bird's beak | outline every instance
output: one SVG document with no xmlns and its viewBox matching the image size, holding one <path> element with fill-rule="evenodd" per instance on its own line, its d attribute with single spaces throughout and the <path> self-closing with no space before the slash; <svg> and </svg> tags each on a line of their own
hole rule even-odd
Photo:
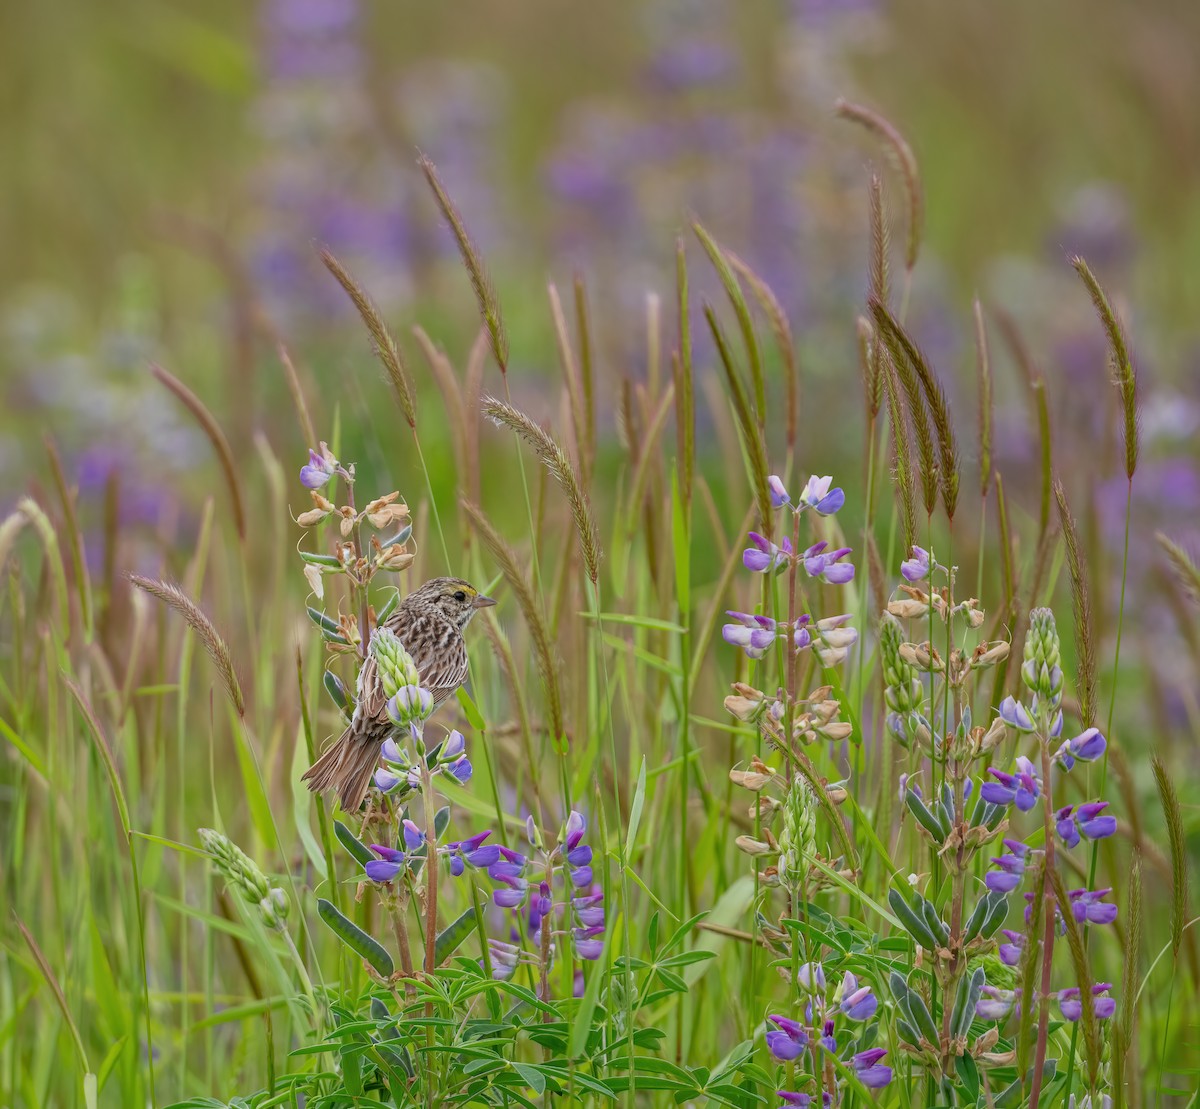
<svg viewBox="0 0 1200 1109">
<path fill-rule="evenodd" d="M 472 601 L 472 605 L 473 609 L 480 609 L 494 606 L 497 602 L 493 599 L 487 596 L 481 595 L 476 595 Z"/>
</svg>

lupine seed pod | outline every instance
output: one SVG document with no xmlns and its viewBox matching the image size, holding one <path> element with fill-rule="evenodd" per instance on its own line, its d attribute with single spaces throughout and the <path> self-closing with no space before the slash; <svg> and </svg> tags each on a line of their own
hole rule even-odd
<svg viewBox="0 0 1200 1109">
<path fill-rule="evenodd" d="M 908 996 L 909 1004 L 915 1024 L 927 1042 L 933 1045 L 938 1045 L 940 1038 L 938 1031 L 931 1014 L 922 996 L 915 991 L 910 990 Z"/>
<path fill-rule="evenodd" d="M 929 926 L 935 938 L 944 946 L 949 940 L 949 931 L 936 907 L 929 900 L 922 898 L 921 905 L 922 915 Z"/>
<path fill-rule="evenodd" d="M 952 1032 L 955 1037 L 964 1038 L 969 1034 L 977 1003 L 982 995 L 982 990 L 986 982 L 985 969 L 981 966 L 976 968 L 969 981 L 964 974 L 960 984 L 960 993 L 964 992 L 962 988 L 966 984 L 965 1002 L 959 1010 L 956 1005 L 956 1013 L 952 1020 Z"/>
<path fill-rule="evenodd" d="M 907 789 L 905 797 L 906 805 L 920 824 L 934 839 L 939 844 L 944 843 L 947 833 L 942 829 L 938 820 L 925 805 L 921 798 L 911 789 Z"/>
<path fill-rule="evenodd" d="M 965 943 L 970 943 L 979 933 L 988 915 L 989 905 L 987 896 L 978 900 L 964 928 L 963 935 Z"/>
<path fill-rule="evenodd" d="M 990 910 L 981 931 L 984 938 L 991 939 L 1006 919 L 1008 911 L 1008 905 L 1003 895 L 993 892 L 989 897 L 994 897 L 995 901 Z"/>
<path fill-rule="evenodd" d="M 350 709 L 348 694 L 342 681 L 332 671 L 325 671 L 323 680 L 325 689 L 340 711 L 344 714 L 348 713 Z"/>
<path fill-rule="evenodd" d="M 940 945 L 927 924 L 897 889 L 893 888 L 888 893 L 889 904 L 905 929 L 922 947 L 931 952 L 936 951 Z"/>
<path fill-rule="evenodd" d="M 921 1039 L 920 1034 L 916 1028 L 906 1020 L 902 1018 L 897 1018 L 896 1027 L 902 1041 L 909 1043 L 914 1047 L 918 1047 Z"/>
</svg>

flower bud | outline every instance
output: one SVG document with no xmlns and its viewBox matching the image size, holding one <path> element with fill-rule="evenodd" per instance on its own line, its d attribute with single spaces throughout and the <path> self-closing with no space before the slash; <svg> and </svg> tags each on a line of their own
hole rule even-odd
<svg viewBox="0 0 1200 1109">
<path fill-rule="evenodd" d="M 375 658 L 385 695 L 390 699 L 394 697 L 400 689 L 406 686 L 417 686 L 419 682 L 419 675 L 411 657 L 405 649 L 397 636 L 387 628 L 381 627 L 375 630 L 370 643 L 370 651 Z"/>
<path fill-rule="evenodd" d="M 769 844 L 747 835 L 741 835 L 735 841 L 735 845 L 742 851 L 754 857 L 775 854 L 777 850 Z"/>
</svg>

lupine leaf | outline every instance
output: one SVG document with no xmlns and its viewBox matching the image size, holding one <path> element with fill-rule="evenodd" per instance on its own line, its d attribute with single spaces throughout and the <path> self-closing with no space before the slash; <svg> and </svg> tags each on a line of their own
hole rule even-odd
<svg viewBox="0 0 1200 1109">
<path fill-rule="evenodd" d="M 318 899 L 318 912 L 322 919 L 346 945 L 359 955 L 382 977 L 388 977 L 395 971 L 392 958 L 385 948 L 341 913 L 332 903 L 324 899 Z"/>
</svg>

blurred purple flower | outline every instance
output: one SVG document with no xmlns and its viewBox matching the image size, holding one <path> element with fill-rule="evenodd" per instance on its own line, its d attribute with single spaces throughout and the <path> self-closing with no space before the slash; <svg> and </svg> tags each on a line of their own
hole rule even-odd
<svg viewBox="0 0 1200 1109">
<path fill-rule="evenodd" d="M 851 1062 L 857 1078 L 867 1088 L 882 1088 L 892 1080 L 892 1069 L 879 1061 L 888 1053 L 885 1048 L 873 1048 L 857 1053 L 852 1057 Z"/>
<path fill-rule="evenodd" d="M 367 876 L 371 881 L 381 883 L 391 882 L 399 873 L 405 864 L 405 856 L 403 852 L 383 845 L 373 844 L 369 848 L 381 857 L 377 860 L 372 860 L 366 863 L 364 868 Z"/>
<path fill-rule="evenodd" d="M 1110 924 L 1116 919 L 1118 911 L 1115 905 L 1103 902 L 1103 898 L 1111 891 L 1111 887 L 1092 891 L 1081 889 L 1069 891 L 1072 912 L 1077 922 L 1082 923 L 1086 921 L 1097 924 Z"/>
<path fill-rule="evenodd" d="M 1006 894 L 1015 890 L 1020 884 L 1024 874 L 1029 847 L 1021 841 L 1005 839 L 1004 843 L 1010 852 L 990 860 L 996 869 L 989 871 L 985 877 L 985 884 L 989 890 Z"/>
<path fill-rule="evenodd" d="M 911 557 L 901 563 L 901 575 L 910 582 L 915 582 L 923 580 L 928 576 L 931 570 L 931 556 L 929 551 L 915 545 L 910 548 Z"/>
<path fill-rule="evenodd" d="M 337 462 L 310 448 L 308 464 L 300 469 L 300 481 L 306 487 L 313 490 L 321 488 L 329 482 L 337 470 Z"/>
<path fill-rule="evenodd" d="M 976 1015 L 983 1020 L 1004 1020 L 1012 1010 L 1020 992 L 1019 990 L 1006 990 L 990 985 L 984 985 L 982 992 L 983 996 L 976 1005 Z"/>
<path fill-rule="evenodd" d="M 1116 819 L 1109 815 L 1101 815 L 1103 809 L 1107 807 L 1108 802 L 1093 802 L 1076 807 L 1069 805 L 1059 809 L 1055 815 L 1057 832 L 1065 845 L 1069 848 L 1075 848 L 1079 843 L 1082 836 L 1094 840 L 1107 837 L 1115 833 L 1117 825 Z"/>
<path fill-rule="evenodd" d="M 1002 963 L 1007 966 L 1014 967 L 1018 965 L 1026 942 L 1026 937 L 1021 933 L 1006 929 L 1002 933 L 1009 942 L 999 944 L 998 954 Z"/>
<path fill-rule="evenodd" d="M 1064 1019 L 1070 1022 L 1077 1022 L 1082 1016 L 1081 992 L 1078 986 L 1059 990 L 1056 996 L 1061 1013 Z M 1115 999 L 1100 996 L 1113 988 L 1111 983 L 1097 983 L 1092 987 L 1094 1011 L 1097 1019 L 1108 1019 L 1114 1015 L 1116 1008 Z"/>
<path fill-rule="evenodd" d="M 756 659 L 761 658 L 774 642 L 777 636 L 777 626 L 775 621 L 768 617 L 728 610 L 725 614 L 738 622 L 722 625 L 722 637 L 726 643 L 744 650 L 749 658 Z"/>
<path fill-rule="evenodd" d="M 844 557 L 852 552 L 851 548 L 845 547 L 825 553 L 825 549 L 828 545 L 824 540 L 807 549 L 803 555 L 805 570 L 812 577 L 820 577 L 830 584 L 845 584 L 853 580 L 855 572 L 853 564 L 840 562 Z"/>
<path fill-rule="evenodd" d="M 776 475 L 770 475 L 768 479 L 768 486 L 771 502 L 774 507 L 779 508 L 790 503 L 790 496 L 781 478 Z"/>
<path fill-rule="evenodd" d="M 1068 772 L 1073 768 L 1076 760 L 1087 762 L 1095 761 L 1105 752 L 1106 740 L 1096 727 L 1091 727 L 1072 739 L 1063 742 L 1054 757 Z"/>
<path fill-rule="evenodd" d="M 811 475 L 801 495 L 801 504 L 814 508 L 820 515 L 828 516 L 836 513 L 845 504 L 845 494 L 841 488 L 830 488 L 832 480 L 830 476 L 819 477 Z"/>
<path fill-rule="evenodd" d="M 769 1050 L 776 1059 L 785 1062 L 791 1061 L 799 1057 L 809 1044 L 809 1035 L 804 1026 L 798 1022 L 780 1015 L 770 1015 L 767 1019 L 776 1025 L 777 1029 L 766 1033 L 766 1043 Z"/>
<path fill-rule="evenodd" d="M 750 532 L 748 536 L 753 546 L 743 551 L 743 563 L 747 570 L 757 573 L 766 573 L 783 565 L 795 553 L 790 541 L 785 535 L 781 546 L 776 545 L 765 537 L 755 532 Z"/>
<path fill-rule="evenodd" d="M 1024 756 L 1017 756 L 1017 770 L 1013 775 L 990 767 L 988 771 L 997 781 L 984 783 L 981 789 L 981 796 L 984 801 L 996 805 L 1005 806 L 1015 802 L 1019 811 L 1026 812 L 1033 808 L 1040 794 L 1041 784 L 1033 764 Z"/>
</svg>

